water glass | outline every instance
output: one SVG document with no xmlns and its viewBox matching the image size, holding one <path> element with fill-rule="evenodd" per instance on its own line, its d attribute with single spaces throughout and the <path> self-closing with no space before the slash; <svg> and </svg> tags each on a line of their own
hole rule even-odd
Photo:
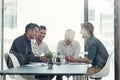
<svg viewBox="0 0 120 80">
<path fill-rule="evenodd" d="M 84 52 L 84 57 L 88 57 L 88 52 L 86 52 L 88 51 Z"/>
</svg>

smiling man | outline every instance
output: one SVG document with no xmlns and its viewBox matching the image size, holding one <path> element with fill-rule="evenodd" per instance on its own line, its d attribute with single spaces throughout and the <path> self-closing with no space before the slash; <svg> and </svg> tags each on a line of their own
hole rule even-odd
<svg viewBox="0 0 120 80">
<path fill-rule="evenodd" d="M 69 58 L 68 56 L 68 60 L 70 61 L 79 62 L 83 62 L 87 63 L 92 64 L 92 66 L 88 68 L 86 75 L 87 76 L 89 76 L 98 72 L 103 68 L 106 63 L 106 62 L 108 58 L 108 54 L 107 50 L 104 45 L 100 40 L 95 37 L 93 31 L 94 33 L 94 27 L 92 23 L 88 22 L 85 22 L 81 24 L 81 28 L 80 32 L 82 36 L 85 40 L 86 42 L 85 47 L 85 51 L 89 53 L 88 54 L 87 57 L 83 58 L 78 58 L 74 59 L 76 58 L 70 56 Z"/>
<path fill-rule="evenodd" d="M 31 43 L 30 45 L 31 39 L 34 39 L 38 34 L 39 30 L 39 26 L 37 24 L 33 23 L 28 23 L 30 24 L 26 25 L 25 29 L 25 33 L 21 36 L 18 37 L 14 40 L 10 50 L 10 53 L 13 53 L 16 57 L 17 55 L 18 61 L 19 59 L 20 65 L 30 64 L 29 63 L 29 62 L 36 61 L 40 61 L 40 57 L 35 57 L 32 52 L 31 47 Z"/>
<path fill-rule="evenodd" d="M 32 51 L 35 56 L 41 56 L 42 53 L 46 53 L 50 52 L 50 51 L 47 44 L 44 42 L 43 41 L 44 37 L 45 39 L 46 33 L 47 31 L 45 26 L 40 26 L 39 33 L 37 37 L 36 36 L 35 40 L 32 40 L 31 43 Z M 41 59 L 41 61 L 46 62 L 47 62 L 48 59 L 46 57 L 42 56 Z"/>
<path fill-rule="evenodd" d="M 37 37 L 33 40 L 31 42 L 32 51 L 34 55 L 40 57 L 42 62 L 47 62 L 48 60 L 45 56 L 41 56 L 43 52 L 45 55 L 45 53 L 49 53 L 50 51 L 47 44 L 44 42 L 43 41 L 44 37 L 45 39 L 46 33 L 47 31 L 45 26 L 40 26 L 39 31 L 39 33 Z M 38 80 L 50 80 L 55 76 L 53 75 L 48 75 L 50 76 L 46 75 L 37 75 L 34 77 Z"/>
</svg>

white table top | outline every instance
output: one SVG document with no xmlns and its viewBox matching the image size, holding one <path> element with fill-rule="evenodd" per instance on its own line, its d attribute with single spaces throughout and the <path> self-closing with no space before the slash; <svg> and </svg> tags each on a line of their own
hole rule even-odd
<svg viewBox="0 0 120 80">
<path fill-rule="evenodd" d="M 45 64 L 41 63 L 32 63 L 34 64 L 30 64 L 23 66 L 18 67 L 5 70 L 1 71 L 0 70 L 0 75 L 6 75 L 4 74 L 13 75 L 31 75 L 40 74 L 45 75 L 43 74 L 48 75 L 52 75 L 50 74 L 54 75 L 52 74 L 59 75 L 57 74 L 62 75 L 84 75 L 86 73 L 88 66 L 88 64 L 83 63 L 79 63 L 75 64 L 77 63 L 65 64 L 58 65 L 54 64 L 53 67 L 53 69 L 48 69 L 48 68 L 47 64 L 43 63 Z"/>
</svg>

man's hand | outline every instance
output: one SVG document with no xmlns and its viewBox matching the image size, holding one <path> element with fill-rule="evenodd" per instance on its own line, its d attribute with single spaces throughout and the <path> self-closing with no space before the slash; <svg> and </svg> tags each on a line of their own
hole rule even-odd
<svg viewBox="0 0 120 80">
<path fill-rule="evenodd" d="M 42 62 L 47 62 L 48 60 L 45 56 L 41 56 L 40 59 Z"/>
<path fill-rule="evenodd" d="M 76 60 L 73 56 L 69 55 L 70 56 L 66 56 L 65 59 L 69 62 L 76 62 Z"/>
</svg>

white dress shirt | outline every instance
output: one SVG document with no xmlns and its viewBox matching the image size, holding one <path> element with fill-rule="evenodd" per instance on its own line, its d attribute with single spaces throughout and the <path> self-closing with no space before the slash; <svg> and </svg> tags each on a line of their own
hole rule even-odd
<svg viewBox="0 0 120 80">
<path fill-rule="evenodd" d="M 80 53 L 80 46 L 79 42 L 74 40 L 70 45 L 67 45 L 64 40 L 62 40 L 58 43 L 57 48 L 57 52 L 58 52 L 65 57 L 65 56 L 70 55 L 76 57 L 78 57 Z"/>
<path fill-rule="evenodd" d="M 43 52 L 44 54 L 49 52 L 50 52 L 50 51 L 47 44 L 44 42 L 42 42 L 42 43 L 38 45 L 37 41 L 35 40 L 31 40 L 31 45 L 32 51 L 35 56 L 41 56 Z"/>
</svg>

